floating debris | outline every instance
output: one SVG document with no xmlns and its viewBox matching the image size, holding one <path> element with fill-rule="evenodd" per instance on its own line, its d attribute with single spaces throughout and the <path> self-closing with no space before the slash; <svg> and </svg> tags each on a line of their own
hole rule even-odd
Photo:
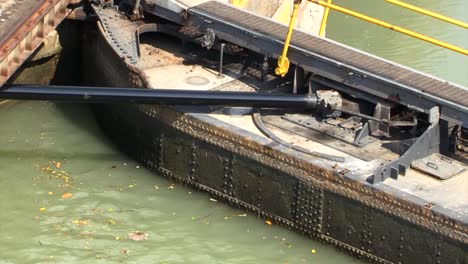
<svg viewBox="0 0 468 264">
<path fill-rule="evenodd" d="M 268 225 L 272 225 L 272 222 L 270 220 L 266 220 L 265 223 Z"/>
<path fill-rule="evenodd" d="M 66 192 L 62 194 L 62 198 L 65 199 L 71 198 L 73 195 L 74 194 Z"/>
<path fill-rule="evenodd" d="M 89 219 L 79 219 L 77 220 L 73 220 L 72 223 L 79 226 L 80 225 L 87 225 L 91 222 L 90 221 Z"/>
<path fill-rule="evenodd" d="M 50 161 L 46 163 L 41 165 L 37 165 L 42 173 L 50 175 L 49 176 L 49 180 L 55 179 L 58 180 L 62 181 L 62 184 L 58 186 L 64 188 L 68 188 L 72 187 L 72 180 L 68 172 L 59 169 L 61 166 L 60 162 L 59 162 Z"/>
<path fill-rule="evenodd" d="M 146 240 L 148 239 L 148 235 L 141 231 L 133 231 L 129 233 L 128 234 L 128 238 L 135 241 L 139 241 Z"/>
</svg>

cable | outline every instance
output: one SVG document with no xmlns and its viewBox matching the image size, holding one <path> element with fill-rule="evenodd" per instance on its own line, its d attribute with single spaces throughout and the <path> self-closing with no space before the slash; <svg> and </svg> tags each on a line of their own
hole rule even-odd
<svg viewBox="0 0 468 264">
<path fill-rule="evenodd" d="M 344 162 L 346 158 L 342 157 L 313 151 L 311 151 L 302 147 L 292 145 L 292 144 L 286 142 L 275 135 L 267 128 L 262 119 L 261 115 L 258 110 L 252 114 L 252 118 L 255 125 L 259 130 L 260 131 L 266 136 L 277 143 L 286 147 L 289 148 L 293 149 L 302 153 L 337 162 Z"/>
</svg>

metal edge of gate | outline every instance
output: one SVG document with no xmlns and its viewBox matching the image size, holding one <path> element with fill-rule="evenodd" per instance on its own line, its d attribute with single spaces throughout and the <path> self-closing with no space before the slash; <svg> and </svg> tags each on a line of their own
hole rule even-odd
<svg viewBox="0 0 468 264">
<path fill-rule="evenodd" d="M 49 0 L 44 2 L 33 12 L 29 16 L 4 43 L 0 44 L 0 88 L 15 72 L 33 53 L 41 44 L 44 39 L 64 20 L 70 11 L 66 8 L 71 0 Z"/>
</svg>

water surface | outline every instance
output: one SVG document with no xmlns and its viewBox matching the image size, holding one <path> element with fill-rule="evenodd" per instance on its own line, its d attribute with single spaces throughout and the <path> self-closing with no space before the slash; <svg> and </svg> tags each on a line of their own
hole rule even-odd
<svg viewBox="0 0 468 264">
<path fill-rule="evenodd" d="M 0 184 L 3 188 L 0 194 L 0 263 L 255 263 L 358 263 L 358 261 L 334 249 L 275 225 L 270 225 L 253 215 L 234 209 L 210 199 L 208 195 L 195 192 L 151 173 L 117 151 L 99 131 L 88 108 L 82 105 L 60 105 L 36 102 L 23 102 L 18 104 L 1 106 L 0 117 Z M 468 87 L 468 58 L 464 56 L 332 11 L 327 32 L 329 38 Z M 361 0 L 348 1 L 336 0 L 336 3 L 410 29 L 468 48 L 468 31 L 388 4 L 383 1 Z M 468 0 L 441 1 L 431 0 L 416 0 L 411 3 L 463 20 L 468 18 Z M 134 241 L 128 238 L 128 232 L 141 231 L 148 235 L 148 240 Z"/>
<path fill-rule="evenodd" d="M 233 209 L 210 198 L 207 194 L 199 193 L 154 175 L 117 151 L 99 131 L 88 108 L 83 105 L 60 105 L 44 102 L 22 102 L 0 108 L 0 167 L 0 184 L 3 188 L 0 194 L 0 263 L 240 263 L 359 263 L 355 259 L 337 250 L 260 219 L 249 213 Z M 141 231 L 148 235 L 148 240 L 134 241 L 128 238 L 128 232 Z"/>
<path fill-rule="evenodd" d="M 468 87 L 468 56 L 401 34 L 337 12 L 331 10 L 327 31 L 328 37 L 340 42 L 430 74 L 443 79 Z M 384 1 L 370 0 L 336 0 L 332 2 L 353 10 L 385 21 L 404 28 L 418 32 L 463 48 L 468 50 L 468 30 L 391 4 Z M 436 0 L 407 0 L 406 2 L 468 23 L 468 1 L 461 0 L 440 1 Z"/>
</svg>

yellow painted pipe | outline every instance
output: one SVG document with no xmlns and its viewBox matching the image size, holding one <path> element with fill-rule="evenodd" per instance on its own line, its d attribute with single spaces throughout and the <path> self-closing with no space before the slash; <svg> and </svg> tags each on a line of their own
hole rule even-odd
<svg viewBox="0 0 468 264">
<path fill-rule="evenodd" d="M 325 6 L 324 14 L 322 19 L 320 28 L 319 32 L 319 36 L 324 37 L 325 35 L 325 31 L 327 23 L 328 16 L 330 8 L 326 7 Z M 332 0 L 327 0 L 327 3 L 330 4 L 331 4 Z"/>
<path fill-rule="evenodd" d="M 452 50 L 465 55 L 468 55 L 468 50 L 459 47 L 436 39 L 426 36 L 422 34 L 405 29 L 391 24 L 368 16 L 359 13 L 333 4 L 328 4 L 327 2 L 320 0 L 308 0 L 312 2 L 337 11 L 360 19 L 383 27 L 393 30 L 424 41 Z"/>
<path fill-rule="evenodd" d="M 384 0 L 387 2 L 397 5 L 401 7 L 406 8 L 411 10 L 431 17 L 450 23 L 464 28 L 468 28 L 468 23 L 465 23 L 461 21 L 436 13 L 422 8 L 414 6 L 398 0 Z"/>
<path fill-rule="evenodd" d="M 275 68 L 275 73 L 279 76 L 284 77 L 288 71 L 289 67 L 289 61 L 287 57 L 287 54 L 294 27 L 298 9 L 300 5 L 300 1 L 295 1 L 294 3 L 293 10 L 290 21 L 288 30 L 283 49 L 282 54 L 278 59 L 278 64 L 276 70 Z"/>
</svg>

